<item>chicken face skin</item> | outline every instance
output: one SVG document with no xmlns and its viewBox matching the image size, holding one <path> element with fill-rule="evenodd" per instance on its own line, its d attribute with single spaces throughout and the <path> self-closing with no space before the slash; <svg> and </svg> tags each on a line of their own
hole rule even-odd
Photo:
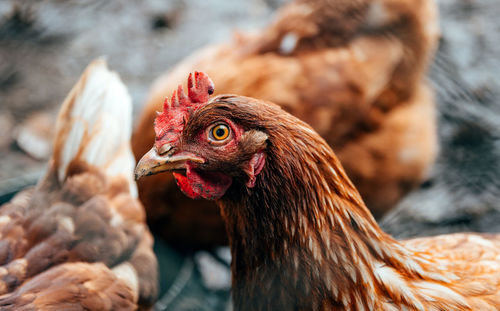
<svg viewBox="0 0 500 311">
<path fill-rule="evenodd" d="M 191 115 L 188 120 L 194 119 L 194 122 L 188 122 L 179 138 L 175 139 L 176 143 L 168 146 L 168 152 L 162 154 L 156 146 L 141 159 L 136 170 L 136 178 L 169 170 L 182 170 L 185 174 L 174 172 L 174 176 L 179 187 L 186 195 L 194 199 L 202 198 L 212 200 L 220 199 L 229 188 L 235 179 L 251 188 L 255 185 L 255 180 L 265 164 L 265 156 L 264 151 L 267 135 L 260 131 L 252 130 L 247 131 L 241 126 L 231 120 L 232 115 L 221 110 L 218 117 L 211 111 L 201 109 Z M 235 171 L 235 165 L 239 169 Z"/>
</svg>

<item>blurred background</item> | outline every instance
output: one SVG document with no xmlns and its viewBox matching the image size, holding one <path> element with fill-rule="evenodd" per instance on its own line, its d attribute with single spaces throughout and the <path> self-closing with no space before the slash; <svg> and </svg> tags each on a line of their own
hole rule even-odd
<svg viewBox="0 0 500 311">
<path fill-rule="evenodd" d="M 50 152 L 55 115 L 60 104 L 87 64 L 94 58 L 105 55 L 111 69 L 118 72 L 131 92 L 136 117 L 145 101 L 151 85 L 156 78 L 192 52 L 206 44 L 229 40 L 235 30 L 251 31 L 260 29 L 269 23 L 276 9 L 288 1 L 282 0 L 169 0 L 116 1 L 96 0 L 68 1 L 57 0 L 45 1 L 0 0 L 0 203 L 7 201 L 19 190 L 35 183 L 42 173 Z M 428 75 L 436 93 L 438 116 L 439 154 L 430 174 L 419 188 L 408 195 L 379 222 L 386 231 L 400 238 L 460 231 L 500 232 L 500 80 L 498 76 L 500 69 L 500 7 L 496 0 L 438 0 L 442 36 Z M 175 249 L 159 241 L 155 246 L 161 262 L 161 297 L 157 310 L 228 310 L 230 279 L 228 264 L 231 260 L 226 247 L 193 252 Z"/>
</svg>

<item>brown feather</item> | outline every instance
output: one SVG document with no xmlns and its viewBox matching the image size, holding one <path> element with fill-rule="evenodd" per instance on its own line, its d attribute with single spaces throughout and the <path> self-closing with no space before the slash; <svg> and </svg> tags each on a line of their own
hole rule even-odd
<svg viewBox="0 0 500 311">
<path fill-rule="evenodd" d="M 0 296 L 0 309 L 7 311 L 38 310 L 50 311 L 63 310 L 135 310 L 136 306 L 133 300 L 133 293 L 127 285 L 113 274 L 109 268 L 100 263 L 65 263 L 38 275 L 23 284 L 12 293 Z"/>
</svg>

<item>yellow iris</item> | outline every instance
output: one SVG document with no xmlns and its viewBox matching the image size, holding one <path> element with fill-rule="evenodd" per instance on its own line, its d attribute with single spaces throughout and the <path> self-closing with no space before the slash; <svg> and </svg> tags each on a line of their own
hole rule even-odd
<svg viewBox="0 0 500 311">
<path fill-rule="evenodd" d="M 228 126 L 223 124 L 219 124 L 212 128 L 212 137 L 216 140 L 220 141 L 226 139 L 229 135 L 230 131 Z"/>
</svg>

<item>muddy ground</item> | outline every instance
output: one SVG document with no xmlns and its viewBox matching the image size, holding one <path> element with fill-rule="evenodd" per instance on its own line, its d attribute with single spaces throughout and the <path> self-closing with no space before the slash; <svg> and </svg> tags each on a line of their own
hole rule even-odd
<svg viewBox="0 0 500 311">
<path fill-rule="evenodd" d="M 235 29 L 252 30 L 265 24 L 282 0 L 227 1 L 223 0 L 122 1 L 89 0 L 77 1 L 36 1 L 1 0 L 0 8 L 0 199 L 4 199 L 21 186 L 34 183 L 43 170 L 45 147 L 32 141 L 43 141 L 43 130 L 29 130 L 32 123 L 49 122 L 59 105 L 86 65 L 95 57 L 106 55 L 110 67 L 119 73 L 130 90 L 137 113 L 145 99 L 149 86 L 158 75 L 197 48 L 209 43 L 227 39 Z M 500 232 L 500 80 L 498 76 L 500 72 L 500 6 L 496 0 L 438 0 L 441 12 L 442 40 L 429 77 L 436 89 L 439 109 L 439 129 L 441 152 L 429 179 L 417 190 L 404 199 L 396 209 L 381 222 L 385 230 L 399 237 L 406 237 L 467 230 Z M 210 310 L 227 308 L 227 277 L 215 285 L 207 283 L 205 275 L 225 275 L 228 265 L 210 262 L 214 258 L 228 257 L 223 249 L 215 255 L 208 252 L 185 257 L 164 246 L 158 246 L 158 252 L 165 255 L 173 273 L 162 271 L 163 288 L 168 293 L 163 297 L 169 310 Z M 207 260 L 212 270 L 203 274 Z M 28 135 L 20 125 L 24 122 L 28 128 Z M 35 131 L 41 138 L 29 137 Z M 171 283 L 179 285 L 172 293 Z M 39 121 L 29 121 L 34 115 Z"/>
</svg>

